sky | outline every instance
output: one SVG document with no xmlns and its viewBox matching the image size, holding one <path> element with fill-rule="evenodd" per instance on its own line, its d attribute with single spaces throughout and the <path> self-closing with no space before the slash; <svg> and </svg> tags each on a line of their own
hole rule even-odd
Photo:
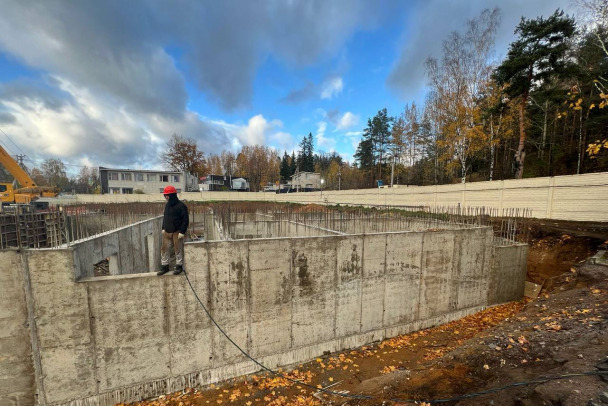
<svg viewBox="0 0 608 406">
<path fill-rule="evenodd" d="M 485 7 L 501 9 L 501 23 L 497 28 L 494 58 L 497 62 L 505 56 L 521 17 L 532 18 L 551 15 L 558 7 L 573 15 L 571 0 L 379 0 L 258 0 L 201 1 L 197 0 L 64 1 L 2 0 L 0 19 L 0 144 L 12 154 L 24 154 L 27 167 L 39 167 L 44 159 L 60 158 L 74 175 L 83 165 L 138 169 L 162 169 L 159 157 L 173 133 L 194 139 L 206 155 L 227 150 L 238 152 L 243 145 L 263 145 L 291 153 L 305 136 L 312 132 L 315 152 L 336 152 L 351 162 L 368 120 L 384 107 L 392 117 L 400 114 L 406 103 L 424 104 L 427 82 L 424 63 L 428 57 L 440 58 L 442 42 L 450 32 L 464 29 L 467 20 L 478 16 Z"/>
</svg>

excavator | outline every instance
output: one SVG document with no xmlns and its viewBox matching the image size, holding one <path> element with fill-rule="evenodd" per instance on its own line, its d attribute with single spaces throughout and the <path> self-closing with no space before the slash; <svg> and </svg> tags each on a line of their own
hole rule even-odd
<svg viewBox="0 0 608 406">
<path fill-rule="evenodd" d="M 0 163 L 15 179 L 13 183 L 0 182 L 0 198 L 2 205 L 18 204 L 21 205 L 32 205 L 35 201 L 41 197 L 56 197 L 59 193 L 59 189 L 55 187 L 43 186 L 37 186 L 28 174 L 6 151 L 1 145 L 0 148 Z M 21 187 L 16 189 L 16 183 Z"/>
</svg>

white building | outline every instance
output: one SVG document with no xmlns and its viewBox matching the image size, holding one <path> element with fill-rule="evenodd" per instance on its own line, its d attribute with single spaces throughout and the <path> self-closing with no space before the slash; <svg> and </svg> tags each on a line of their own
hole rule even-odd
<svg viewBox="0 0 608 406">
<path fill-rule="evenodd" d="M 304 191 L 321 190 L 321 173 L 305 172 L 299 172 L 293 175 L 290 183 L 291 191 Z"/>
<path fill-rule="evenodd" d="M 171 185 L 175 187 L 180 194 L 183 191 L 198 191 L 198 185 L 197 178 L 190 174 L 178 171 L 157 171 L 99 167 L 99 176 L 103 193 L 112 194 L 126 194 L 141 193 L 150 194 L 161 193 L 167 185 Z"/>
</svg>

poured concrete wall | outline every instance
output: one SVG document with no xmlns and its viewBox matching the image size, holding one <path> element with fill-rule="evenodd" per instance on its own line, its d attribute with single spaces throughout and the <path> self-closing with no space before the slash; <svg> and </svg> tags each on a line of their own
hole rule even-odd
<svg viewBox="0 0 608 406">
<path fill-rule="evenodd" d="M 26 297 L 24 274 L 22 269 L 21 256 L 16 250 L 0 251 L 0 390 L 0 405 L 11 406 L 35 405 L 35 375 L 32 354 Z"/>
<path fill-rule="evenodd" d="M 489 283 L 489 304 L 502 303 L 512 300 L 515 297 L 523 297 L 525 284 L 525 278 L 521 277 L 526 275 L 528 248 L 528 244 L 517 244 L 513 245 L 499 245 L 494 247 L 494 252 L 492 266 Z"/>
<path fill-rule="evenodd" d="M 431 228 L 445 230 L 460 229 L 466 227 L 461 224 L 452 224 L 431 219 L 427 220 L 403 217 L 370 219 L 365 218 L 359 219 L 341 219 L 337 217 L 328 219 L 307 219 L 303 222 L 308 225 L 336 230 L 342 233 L 349 234 L 376 233 L 410 231 L 425 231 Z"/>
<path fill-rule="evenodd" d="M 521 298 L 519 286 L 525 278 L 526 246 L 493 248 L 491 228 L 428 232 L 413 232 L 285 239 L 222 241 L 186 244 L 186 269 L 194 289 L 219 324 L 242 348 L 270 368 L 312 359 L 325 351 L 337 351 L 460 318 L 493 303 Z M 30 282 L 25 290 L 31 297 L 29 313 L 35 332 L 32 336 L 33 356 L 24 358 L 22 347 L 8 347 L 8 356 L 17 359 L 22 372 L 6 376 L 14 382 L 22 382 L 23 402 L 18 406 L 33 405 L 32 358 L 37 372 L 36 391 L 41 405 L 113 405 L 253 372 L 259 369 L 224 338 L 202 310 L 183 275 L 158 277 L 153 273 L 74 279 L 75 248 L 50 250 L 29 250 L 22 261 Z M 13 316 L 7 318 L 8 328 L 26 343 L 28 336 L 22 324 L 24 319 L 23 300 L 14 300 Z M 15 394 L 1 386 L 0 400 Z M 518 281 L 511 288 L 505 287 L 503 277 Z"/>
<path fill-rule="evenodd" d="M 160 266 L 160 253 L 162 216 L 154 219 L 150 219 L 131 225 L 123 227 L 85 239 L 75 241 L 70 244 L 73 248 L 74 258 L 74 268 L 76 280 L 94 276 L 94 265 L 108 258 L 110 274 L 114 275 L 140 273 L 145 273 L 158 270 Z"/>
<path fill-rule="evenodd" d="M 255 221 L 235 222 L 230 224 L 230 235 L 232 239 L 256 238 L 299 237 L 322 236 L 329 235 L 339 235 L 341 233 L 315 225 L 311 225 L 298 222 L 283 220 L 272 221 L 264 220 L 262 221 Z"/>
</svg>

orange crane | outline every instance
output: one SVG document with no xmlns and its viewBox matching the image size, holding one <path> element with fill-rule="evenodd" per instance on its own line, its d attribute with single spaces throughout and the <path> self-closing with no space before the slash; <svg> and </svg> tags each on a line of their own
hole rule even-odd
<svg viewBox="0 0 608 406">
<path fill-rule="evenodd" d="M 13 204 L 30 204 L 41 197 L 56 197 L 59 193 L 59 189 L 55 187 L 41 186 L 37 186 L 36 184 L 27 173 L 6 151 L 1 145 L 0 148 L 0 164 L 14 177 L 16 182 L 20 185 L 20 189 L 15 187 L 15 182 L 11 183 L 0 182 L 0 198 L 2 205 Z"/>
</svg>

